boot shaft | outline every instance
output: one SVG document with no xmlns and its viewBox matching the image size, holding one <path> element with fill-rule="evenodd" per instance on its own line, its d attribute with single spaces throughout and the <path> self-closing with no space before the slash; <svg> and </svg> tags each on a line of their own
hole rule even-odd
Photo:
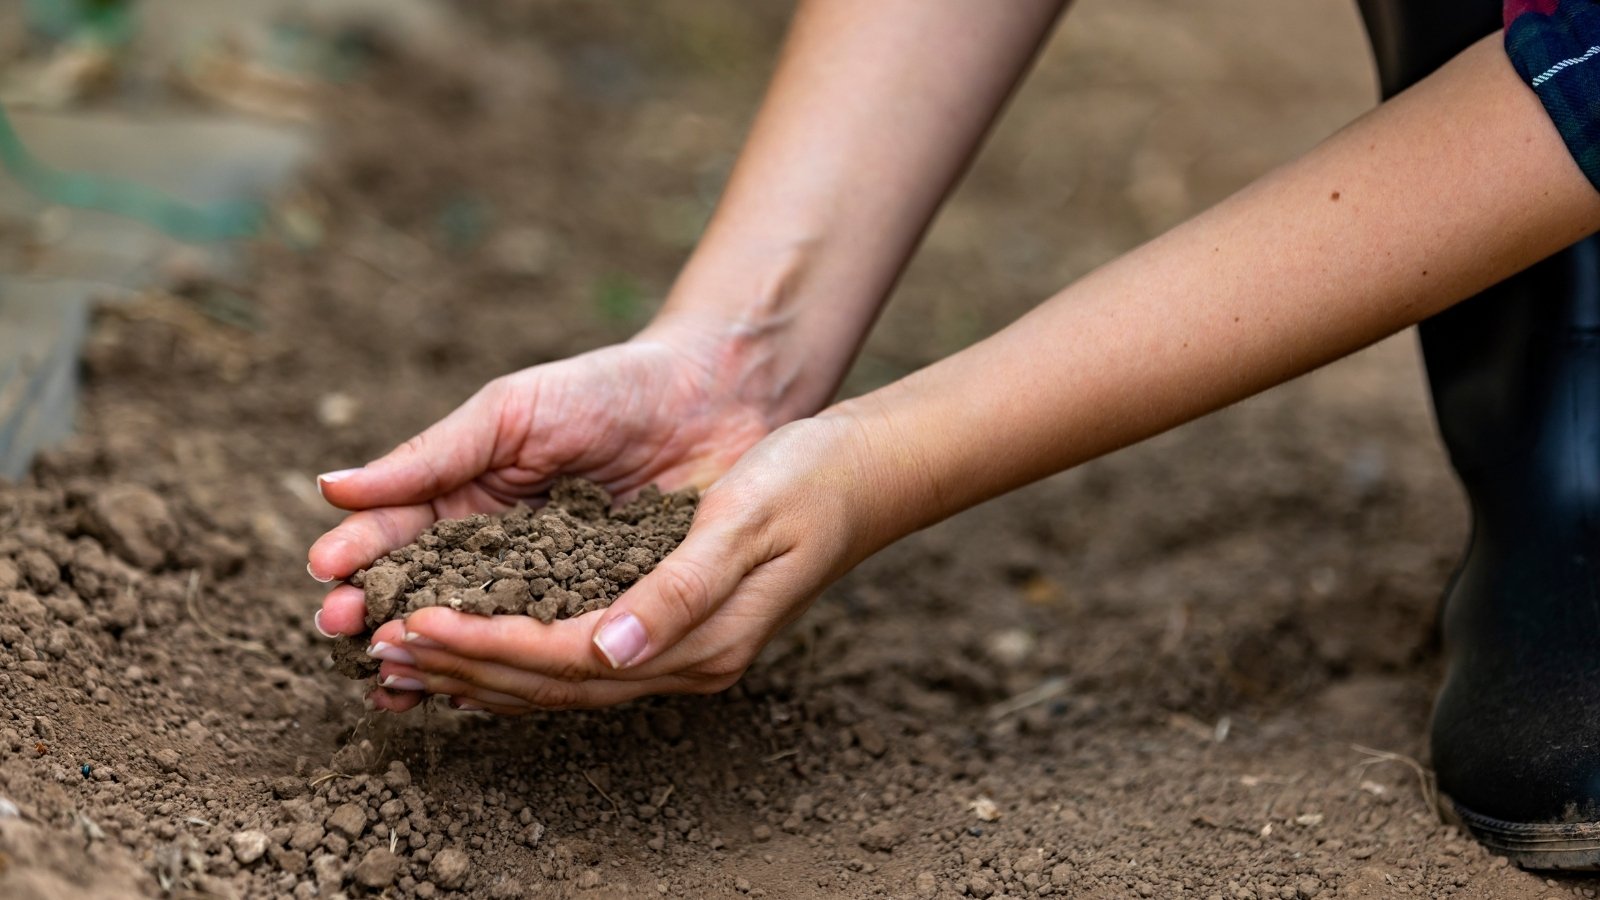
<svg viewBox="0 0 1600 900">
<path fill-rule="evenodd" d="M 1600 512 L 1600 403 L 1595 402 L 1600 369 L 1595 344 L 1600 322 L 1600 253 L 1591 238 L 1420 324 L 1419 333 L 1440 433 L 1478 513 L 1518 504 L 1517 494 L 1552 512 L 1574 503 Z M 1383 96 L 1392 96 L 1429 74 L 1466 47 L 1502 26 L 1502 0 L 1359 0 L 1378 67 Z"/>
</svg>

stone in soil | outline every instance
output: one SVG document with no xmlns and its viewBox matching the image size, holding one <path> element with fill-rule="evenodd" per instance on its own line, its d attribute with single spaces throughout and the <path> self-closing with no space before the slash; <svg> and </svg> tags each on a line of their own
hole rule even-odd
<svg viewBox="0 0 1600 900">
<path fill-rule="evenodd" d="M 359 837 L 365 829 L 367 822 L 367 816 L 365 810 L 360 806 L 354 803 L 344 803 L 334 810 L 328 817 L 325 823 L 328 830 L 342 835 L 347 839 L 353 840 Z"/>
<path fill-rule="evenodd" d="M 229 841 L 236 860 L 242 865 L 249 865 L 264 857 L 268 847 L 268 837 L 264 832 L 257 830 L 248 830 L 235 833 Z"/>
<path fill-rule="evenodd" d="M 365 594 L 367 630 L 427 607 L 442 606 L 480 615 L 510 614 L 531 616 L 547 623 L 604 608 L 657 565 L 687 534 L 699 498 L 693 490 L 664 494 L 651 486 L 630 502 L 613 509 L 610 495 L 594 483 L 572 478 L 559 480 L 551 491 L 549 504 L 537 510 L 519 505 L 501 517 L 475 515 L 436 523 L 409 545 L 388 554 L 350 578 Z M 333 651 L 334 668 L 357 680 L 375 675 L 379 664 L 365 655 L 366 637 L 351 637 L 337 641 Z"/>
<path fill-rule="evenodd" d="M 452 847 L 443 849 L 433 858 L 428 867 L 428 876 L 438 887 L 451 890 L 460 888 L 465 882 L 470 870 L 470 864 L 467 855 L 460 850 Z"/>
<path fill-rule="evenodd" d="M 400 869 L 400 859 L 386 847 L 375 847 L 367 852 L 355 866 L 353 876 L 356 882 L 366 888 L 376 891 L 389 887 L 394 881 Z"/>
</svg>

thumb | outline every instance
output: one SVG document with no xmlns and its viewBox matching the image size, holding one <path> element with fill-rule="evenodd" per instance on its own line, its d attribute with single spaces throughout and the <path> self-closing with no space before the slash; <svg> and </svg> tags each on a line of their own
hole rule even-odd
<svg viewBox="0 0 1600 900">
<path fill-rule="evenodd" d="M 331 505 L 349 510 L 425 503 L 484 474 L 494 458 L 505 393 L 496 383 L 491 383 L 439 422 L 404 443 L 386 455 L 361 467 L 325 473 L 317 477 L 318 490 Z"/>
<path fill-rule="evenodd" d="M 619 599 L 601 617 L 591 639 L 597 651 L 613 669 L 624 669 L 647 663 L 678 643 L 732 595 L 752 566 L 741 560 L 747 554 L 736 550 L 752 542 L 740 539 L 741 529 L 710 522 L 697 522 L 681 545 Z"/>
</svg>

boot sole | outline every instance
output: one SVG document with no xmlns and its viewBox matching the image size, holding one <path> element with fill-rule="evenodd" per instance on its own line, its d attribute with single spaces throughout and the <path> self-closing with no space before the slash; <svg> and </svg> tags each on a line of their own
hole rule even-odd
<svg viewBox="0 0 1600 900">
<path fill-rule="evenodd" d="M 1600 822 L 1546 823 L 1511 822 L 1477 814 L 1441 795 L 1441 812 L 1447 821 L 1467 831 L 1487 848 L 1523 868 L 1537 870 L 1600 871 Z"/>
</svg>

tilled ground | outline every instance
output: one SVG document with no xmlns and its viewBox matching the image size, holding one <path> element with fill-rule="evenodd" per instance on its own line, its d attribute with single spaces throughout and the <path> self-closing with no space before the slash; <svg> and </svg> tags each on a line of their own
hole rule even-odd
<svg viewBox="0 0 1600 900">
<path fill-rule="evenodd" d="M 262 241 L 236 284 L 192 283 L 103 314 L 91 342 L 83 436 L 0 497 L 0 895 L 19 898 L 441 896 L 492 897 L 1530 897 L 1596 894 L 1583 879 L 1549 881 L 1508 868 L 1435 820 L 1417 768 L 1436 666 L 1431 617 L 1465 530 L 1465 513 L 1434 442 L 1412 346 L 1403 338 L 1190 427 L 1003 499 L 902 542 L 843 581 L 729 693 L 502 721 L 430 707 L 397 718 L 368 714 L 309 624 L 319 591 L 304 575 L 304 547 L 336 518 L 318 499 L 311 475 L 371 458 L 442 414 L 489 377 L 625 336 L 672 276 L 728 163 L 781 27 L 782 9 L 705 4 L 503 3 L 463 6 L 462 32 L 427 54 L 390 49 L 333 103 L 334 138 L 294 203 L 318 225 L 309 247 Z M 1318 0 L 1291 14 L 1268 0 L 1167 5 L 1148 0 L 1084 0 L 939 228 L 851 381 L 865 388 L 985 334 L 1048 291 L 1319 137 L 1368 104 L 1371 87 L 1353 8 Z"/>
</svg>

